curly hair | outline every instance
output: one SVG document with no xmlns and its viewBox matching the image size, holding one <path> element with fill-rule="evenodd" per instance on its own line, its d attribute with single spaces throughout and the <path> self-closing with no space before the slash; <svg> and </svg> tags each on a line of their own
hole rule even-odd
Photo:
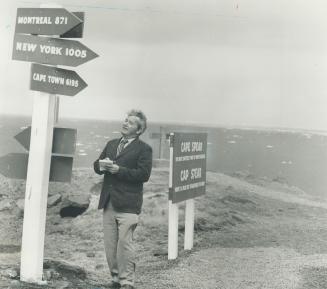
<svg viewBox="0 0 327 289">
<path fill-rule="evenodd" d="M 139 128 L 141 128 L 141 132 L 140 134 L 144 133 L 147 127 L 147 118 L 144 113 L 141 110 L 133 109 L 127 113 L 127 116 L 135 116 L 139 118 L 138 127 Z"/>
</svg>

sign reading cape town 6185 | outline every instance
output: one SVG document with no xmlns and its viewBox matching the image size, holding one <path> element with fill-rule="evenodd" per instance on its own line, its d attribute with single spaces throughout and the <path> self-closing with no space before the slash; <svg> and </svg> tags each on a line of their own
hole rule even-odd
<svg viewBox="0 0 327 289">
<path fill-rule="evenodd" d="M 87 86 L 85 82 L 75 71 L 63 69 L 55 67 L 38 64 L 33 63 L 31 69 L 30 89 L 32 90 L 45 92 L 53 94 L 59 94 L 73 96 L 75 95 Z"/>
<path fill-rule="evenodd" d="M 193 198 L 205 194 L 206 174 L 207 133 L 174 133 L 171 137 L 171 145 L 173 149 L 172 176 L 172 186 L 169 193 L 169 198 L 174 203 Z"/>
</svg>

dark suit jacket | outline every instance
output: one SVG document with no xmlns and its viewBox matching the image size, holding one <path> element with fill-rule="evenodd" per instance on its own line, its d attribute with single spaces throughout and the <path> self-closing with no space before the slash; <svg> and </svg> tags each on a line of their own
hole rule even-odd
<svg viewBox="0 0 327 289">
<path fill-rule="evenodd" d="M 152 167 L 152 148 L 138 138 L 137 138 L 121 151 L 121 153 L 116 158 L 116 152 L 120 139 L 116 139 L 109 141 L 98 159 L 94 163 L 94 169 L 97 174 L 104 174 L 104 180 L 99 202 L 99 209 L 105 208 L 108 204 L 110 200 L 114 209 L 120 212 L 140 214 L 143 201 L 143 183 L 149 180 Z M 99 166 L 99 160 L 105 158 L 108 157 L 115 162 L 119 167 L 118 173 L 114 174 L 107 172 L 100 171 Z"/>
</svg>

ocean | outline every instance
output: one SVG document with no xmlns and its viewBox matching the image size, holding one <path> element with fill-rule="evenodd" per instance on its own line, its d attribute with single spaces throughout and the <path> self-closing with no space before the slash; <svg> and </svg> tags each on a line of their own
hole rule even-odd
<svg viewBox="0 0 327 289">
<path fill-rule="evenodd" d="M 207 170 L 230 174 L 241 173 L 286 183 L 289 185 L 298 187 L 307 193 L 319 197 L 327 197 L 327 134 L 317 132 L 268 129 L 249 129 L 198 126 L 164 123 L 149 123 L 147 132 L 141 137 L 152 146 L 155 158 L 169 158 L 169 149 L 168 142 L 163 137 L 160 145 L 160 138 L 153 138 L 158 132 L 164 135 L 171 132 L 208 132 L 207 160 Z M 92 167 L 93 162 L 100 154 L 107 141 L 120 136 L 121 122 L 97 120 L 64 119 L 59 122 L 57 126 L 77 129 L 77 136 L 76 151 L 74 159 L 74 167 Z M 24 152 L 23 148 L 13 137 L 32 123 L 29 117 L 0 116 L 0 157 L 4 156 L 9 153 Z"/>
</svg>

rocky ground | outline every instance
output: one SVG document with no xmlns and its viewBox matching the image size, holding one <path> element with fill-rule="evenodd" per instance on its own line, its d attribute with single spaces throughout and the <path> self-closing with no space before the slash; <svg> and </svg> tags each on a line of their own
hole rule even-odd
<svg viewBox="0 0 327 289">
<path fill-rule="evenodd" d="M 207 194 L 196 199 L 195 205 L 196 209 L 194 249 L 190 251 L 183 251 L 184 219 L 184 205 L 180 204 L 179 247 L 179 258 L 171 261 L 167 261 L 167 243 L 168 203 L 167 199 L 168 173 L 167 169 L 154 169 L 151 180 L 145 185 L 144 204 L 141 222 L 136 231 L 138 258 L 136 289 L 193 288 L 216 289 L 249 289 L 262 288 L 281 289 L 294 288 L 298 289 L 327 288 L 327 201 L 310 197 L 297 188 L 289 186 L 280 180 L 258 179 L 246 173 L 236 173 L 230 176 L 209 172 L 207 176 Z M 44 276 L 48 284 L 42 286 L 19 282 L 20 249 L 25 185 L 24 181 L 10 180 L 0 176 L 0 288 L 70 288 L 105 289 L 110 280 L 110 276 L 104 255 L 101 212 L 96 209 L 102 180 L 89 169 L 76 169 L 71 184 L 50 183 L 45 245 Z"/>
</svg>

